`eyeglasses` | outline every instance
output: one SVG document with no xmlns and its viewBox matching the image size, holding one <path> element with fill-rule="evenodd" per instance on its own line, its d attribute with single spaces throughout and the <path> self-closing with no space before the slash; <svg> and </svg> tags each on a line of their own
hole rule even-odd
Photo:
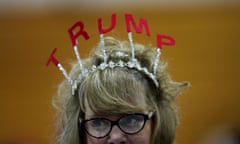
<svg viewBox="0 0 240 144">
<path fill-rule="evenodd" d="M 121 117 L 115 121 L 110 120 L 105 118 L 94 118 L 86 120 L 80 121 L 81 128 L 83 128 L 87 133 L 89 135 L 96 138 L 103 138 L 107 136 L 111 131 L 113 126 L 116 125 L 118 126 L 120 130 L 126 134 L 128 134 L 132 135 L 137 133 L 141 131 L 144 127 L 147 120 L 151 118 L 153 113 L 152 112 L 147 115 L 145 114 L 138 114 L 140 113 L 134 114 L 129 114 Z"/>
</svg>

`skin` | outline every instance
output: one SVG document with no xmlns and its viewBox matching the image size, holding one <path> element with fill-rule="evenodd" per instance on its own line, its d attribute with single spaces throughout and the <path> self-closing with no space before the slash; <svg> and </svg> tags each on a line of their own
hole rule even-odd
<svg viewBox="0 0 240 144">
<path fill-rule="evenodd" d="M 151 134 L 151 120 L 148 120 L 145 125 L 145 126 L 142 131 L 141 131 L 138 133 L 133 135 L 129 135 L 122 132 L 116 125 L 114 126 L 113 127 L 109 135 L 103 138 L 99 139 L 87 135 L 87 144 L 150 144 Z M 99 117 L 106 118 L 112 120 L 116 120 L 122 116 L 123 115 L 103 115 L 99 116 L 92 112 L 88 105 L 86 103 L 86 114 L 85 118 L 87 119 Z"/>
</svg>

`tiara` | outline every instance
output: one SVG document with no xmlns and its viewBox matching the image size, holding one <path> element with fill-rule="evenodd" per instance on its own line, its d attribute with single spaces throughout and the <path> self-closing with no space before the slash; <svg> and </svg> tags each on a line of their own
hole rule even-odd
<svg viewBox="0 0 240 144">
<path fill-rule="evenodd" d="M 135 50 L 132 35 L 131 24 L 136 32 L 141 34 L 144 28 L 147 36 L 150 36 L 150 30 L 148 26 L 147 20 L 142 18 L 139 19 L 139 25 L 137 25 L 132 14 L 125 14 L 126 29 L 128 36 L 131 52 L 131 59 L 126 62 L 120 60 L 116 62 L 108 61 L 108 57 L 109 57 L 106 53 L 105 47 L 104 34 L 111 31 L 116 25 L 117 16 L 114 12 L 111 17 L 111 25 L 107 28 L 103 29 L 102 18 L 98 18 L 98 29 L 100 36 L 100 42 L 103 58 L 103 62 L 98 65 L 93 65 L 89 68 L 85 68 L 82 63 L 78 49 L 78 39 L 81 35 L 87 41 L 90 37 L 88 33 L 84 28 L 84 24 L 82 21 L 78 21 L 67 30 L 70 36 L 72 44 L 81 72 L 74 81 L 68 74 L 64 68 L 59 62 L 55 55 L 57 48 L 54 48 L 49 57 L 46 64 L 48 66 L 51 62 L 57 66 L 62 73 L 70 84 L 72 88 L 72 95 L 74 95 L 78 85 L 82 80 L 84 78 L 90 73 L 107 69 L 112 69 L 118 67 L 122 68 L 135 69 L 138 71 L 143 73 L 149 77 L 154 83 L 159 88 L 159 84 L 156 78 L 157 70 L 160 57 L 161 53 L 162 46 L 165 45 L 171 46 L 175 44 L 175 39 L 172 37 L 167 35 L 159 34 L 156 35 L 157 47 L 157 53 L 154 64 L 153 69 L 153 73 L 149 71 L 146 67 L 142 67 L 139 62 L 135 57 Z M 119 51 L 118 51 L 113 55 L 121 58 L 129 55 Z"/>
</svg>

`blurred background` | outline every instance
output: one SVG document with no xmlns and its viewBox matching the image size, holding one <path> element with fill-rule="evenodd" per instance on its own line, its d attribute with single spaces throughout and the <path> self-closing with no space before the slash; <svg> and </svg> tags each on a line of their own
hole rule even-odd
<svg viewBox="0 0 240 144">
<path fill-rule="evenodd" d="M 240 37 L 240 0 L 131 0 L 114 0 L 44 0 L 0 0 L 0 63 L 1 68 L 0 79 L 0 144 L 45 144 L 54 142 L 55 111 L 51 103 L 52 98 L 56 93 L 58 85 L 64 78 L 57 68 L 51 64 L 46 68 L 45 64 L 53 48 L 58 48 L 56 55 L 66 70 L 70 70 L 69 62 L 75 60 L 70 38 L 67 31 L 77 20 L 83 21 L 90 36 L 90 40 L 79 39 L 79 46 L 82 57 L 86 57 L 88 53 L 99 41 L 99 37 L 97 29 L 97 19 L 102 17 L 106 27 L 110 22 L 112 13 L 117 13 L 117 24 L 115 29 L 107 35 L 116 37 L 122 40 L 127 40 L 127 34 L 125 30 L 124 13 L 132 13 L 137 21 L 140 18 L 147 18 L 152 36 L 147 38 L 144 34 L 133 34 L 134 42 L 156 45 L 155 35 L 158 33 L 172 35 L 176 40 L 176 45 L 172 47 L 164 47 L 162 59 L 168 61 L 168 70 L 174 80 L 191 82 L 191 87 L 175 100 L 179 106 L 180 123 L 177 130 L 176 144 L 195 144 L 204 139 L 217 129 L 224 127 L 238 128 L 240 124 L 240 93 L 239 89 L 240 73 Z"/>
</svg>

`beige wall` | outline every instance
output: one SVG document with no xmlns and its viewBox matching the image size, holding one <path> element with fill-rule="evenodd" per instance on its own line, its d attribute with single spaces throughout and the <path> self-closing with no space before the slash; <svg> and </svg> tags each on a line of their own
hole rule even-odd
<svg viewBox="0 0 240 144">
<path fill-rule="evenodd" d="M 79 42 L 80 51 L 83 57 L 87 55 L 91 48 L 98 42 L 97 25 L 97 19 L 102 16 L 107 24 L 113 11 L 118 13 L 117 26 L 112 35 L 123 39 L 127 39 L 123 16 L 125 12 L 131 13 L 137 18 L 143 17 L 148 19 L 151 32 L 153 36 L 149 37 L 134 34 L 134 41 L 146 44 L 152 43 L 155 46 L 155 34 L 160 33 L 168 34 L 174 36 L 177 42 L 175 47 L 164 47 L 162 59 L 167 60 L 169 64 L 168 69 L 173 78 L 178 81 L 189 80 L 192 85 L 188 90 L 176 100 L 179 104 L 181 122 L 178 128 L 177 135 L 177 139 L 178 144 L 191 144 L 196 142 L 207 132 L 213 128 L 224 125 L 232 125 L 240 126 L 240 110 L 239 106 L 240 98 L 240 92 L 238 86 L 240 70 L 239 64 L 240 58 L 240 42 L 239 38 L 240 32 L 240 7 L 226 7 L 217 7 L 169 10 L 153 9 L 132 9 L 103 12 L 94 12 L 88 13 L 79 9 L 78 11 L 65 10 L 56 12 L 48 11 L 44 13 L 14 14 L 0 14 L 0 46 L 1 50 L 0 55 L 1 68 L 0 77 L 1 81 L 0 94 L 0 144 L 10 140 L 19 142 L 23 141 L 36 144 L 45 144 L 51 142 L 54 131 L 54 110 L 51 105 L 51 97 L 56 94 L 57 84 L 64 78 L 57 68 L 52 65 L 45 67 L 45 63 L 49 55 L 53 48 L 57 47 L 58 50 L 56 55 L 69 72 L 69 67 L 68 62 L 75 59 L 68 34 L 67 29 L 78 20 L 84 21 L 91 38 L 88 42 L 81 40 Z"/>
</svg>

